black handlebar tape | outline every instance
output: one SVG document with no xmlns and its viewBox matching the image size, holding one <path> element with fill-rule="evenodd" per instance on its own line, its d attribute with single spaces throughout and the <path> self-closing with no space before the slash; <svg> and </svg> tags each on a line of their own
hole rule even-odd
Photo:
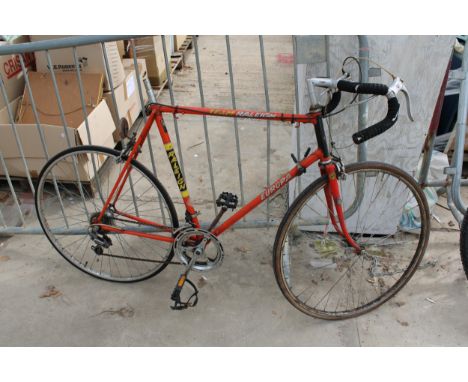
<svg viewBox="0 0 468 382">
<path fill-rule="evenodd" d="M 398 114 L 400 105 L 396 97 L 394 97 L 388 100 L 388 111 L 386 117 L 381 121 L 367 128 L 352 135 L 352 138 L 355 144 L 360 144 L 376 136 L 381 134 L 387 130 L 394 125 L 398 118 Z"/>
<path fill-rule="evenodd" d="M 329 114 L 339 105 L 341 98 L 341 92 L 337 92 L 333 93 L 331 101 L 326 105 L 324 112 L 325 115 Z"/>
<path fill-rule="evenodd" d="M 389 89 L 387 85 L 375 83 L 364 83 L 344 81 L 342 80 L 337 82 L 337 88 L 342 91 L 359 94 L 383 95 L 387 95 Z"/>
</svg>

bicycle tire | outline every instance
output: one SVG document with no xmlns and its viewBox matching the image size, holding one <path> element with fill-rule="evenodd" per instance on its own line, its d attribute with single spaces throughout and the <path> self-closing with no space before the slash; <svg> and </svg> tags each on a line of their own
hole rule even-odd
<svg viewBox="0 0 468 382">
<path fill-rule="evenodd" d="M 346 220 L 350 222 L 348 229 L 356 241 L 367 244 L 365 256 L 356 255 L 335 231 L 320 233 L 317 222 L 309 227 L 299 225 L 304 219 L 297 221 L 297 226 L 292 225 L 294 220 L 301 214 L 302 208 L 318 195 L 327 183 L 327 177 L 321 177 L 308 186 L 294 201 L 283 218 L 278 229 L 274 246 L 273 259 L 275 278 L 282 293 L 291 304 L 302 312 L 312 317 L 329 320 L 337 320 L 355 317 L 371 311 L 390 299 L 409 281 L 421 261 L 428 242 L 430 229 L 429 209 L 423 192 L 414 179 L 404 171 L 388 164 L 377 162 L 363 162 L 347 166 L 345 172 L 347 180 L 351 175 L 355 183 L 344 183 L 350 189 L 351 184 L 357 189 L 354 175 L 359 173 L 364 181 L 363 196 L 358 207 L 357 223 L 351 223 L 356 211 Z M 378 234 L 365 234 L 365 230 L 379 231 L 379 226 L 364 227 L 359 225 L 361 206 L 369 213 L 372 202 L 373 193 L 369 199 L 366 185 L 374 183 L 374 190 L 379 181 L 383 189 L 390 187 L 391 183 L 382 183 L 386 174 L 388 179 L 393 178 L 408 188 L 417 203 L 421 226 L 419 232 L 407 233 L 396 232 L 387 236 L 387 231 L 383 236 L 384 242 Z M 415 248 L 414 254 L 408 254 L 409 260 L 405 270 L 391 267 L 389 258 L 395 258 L 393 246 L 397 247 L 405 242 L 399 239 L 407 237 L 408 243 L 413 242 L 412 238 L 415 234 L 419 234 Z M 367 295 L 367 285 L 363 285 L 362 278 L 369 273 L 373 277 L 365 280 L 368 284 L 375 283 L 370 288 L 383 290 L 380 279 L 388 283 L 387 274 L 393 278 L 398 271 L 401 275 L 396 282 L 370 301 L 366 301 L 360 304 L 361 297 L 358 293 L 363 289 Z M 312 297 L 307 300 L 299 296 L 306 291 L 299 292 L 305 284 L 309 294 L 311 290 L 313 296 L 322 284 L 331 285 L 324 308 L 320 308 L 324 297 L 314 306 L 308 303 Z M 327 310 L 332 288 L 341 283 L 345 274 L 349 280 L 349 286 L 343 286 L 343 292 L 346 296 L 346 308 L 340 310 L 342 296 L 331 298 L 336 305 L 335 311 Z M 357 272 L 353 270 L 358 258 L 361 263 L 361 278 L 359 282 L 352 279 Z M 302 239 L 314 236 L 315 240 L 306 246 L 307 250 L 301 250 Z M 401 225 L 401 211 L 396 210 L 395 216 L 385 221 L 398 221 L 397 226 Z M 302 285 L 298 292 L 293 292 L 292 281 L 297 279 Z M 357 304 L 348 310 L 350 295 L 353 305 L 355 302 L 355 290 L 357 290 Z M 379 240 L 382 247 L 389 246 L 382 252 L 377 252 Z M 373 262 L 370 269 L 364 268 L 364 261 Z M 312 259 L 311 254 L 315 250 L 320 256 Z M 344 209 L 348 208 L 345 204 L 346 194 L 342 193 Z M 344 275 L 338 277 L 335 273 L 341 272 L 345 270 Z M 383 194 L 391 200 L 397 196 Z M 294 255 L 298 265 L 292 265 Z M 376 209 L 371 211 L 378 216 Z M 298 249 L 293 250 L 296 242 Z M 315 200 L 314 209 L 318 208 Z M 301 262 L 300 257 L 307 259 Z M 389 269 L 383 272 L 386 265 Z M 358 228 L 362 228 L 362 232 L 358 232 Z M 388 245 L 384 239 L 389 239 Z M 383 174 L 380 181 L 379 174 Z M 408 203 L 402 199 L 402 203 Z"/>
<path fill-rule="evenodd" d="M 96 269 L 92 269 L 92 265 L 79 261 L 68 253 L 64 253 L 66 248 L 60 245 L 57 237 L 67 235 L 53 234 L 54 228 L 50 226 L 52 219 L 48 220 L 45 214 L 46 204 L 52 204 L 49 209 L 53 210 L 54 205 L 48 201 L 55 198 L 56 209 L 61 209 L 62 214 L 68 215 L 64 209 L 63 199 L 62 194 L 70 199 L 73 192 L 68 190 L 73 180 L 57 181 L 57 173 L 63 169 L 59 165 L 65 163 L 76 163 L 77 158 L 84 158 L 84 154 L 91 158 L 99 158 L 104 162 L 91 182 L 98 183 L 97 181 L 101 176 L 101 172 L 111 173 L 114 165 L 118 163 L 123 166 L 125 162 L 118 162 L 116 159 L 121 155 L 119 151 L 105 147 L 90 145 L 85 145 L 64 150 L 53 157 L 46 163 L 41 172 L 36 185 L 35 204 L 37 216 L 40 224 L 46 236 L 53 246 L 67 261 L 80 270 L 94 277 L 108 281 L 121 282 L 126 283 L 140 281 L 153 277 L 165 269 L 172 259 L 174 255 L 172 244 L 165 251 L 168 253 L 161 257 L 161 260 L 144 256 L 153 256 L 157 249 L 155 241 L 151 239 L 151 246 L 147 246 L 145 250 L 142 249 L 142 241 L 150 239 L 127 235 L 123 238 L 121 234 L 110 235 L 111 240 L 117 238 L 114 244 L 114 251 L 118 250 L 129 254 L 129 256 L 120 256 L 116 254 L 105 254 L 108 259 L 110 269 L 112 266 L 111 259 L 115 263 L 114 267 L 119 271 L 119 275 L 108 274 L 102 271 L 103 264 L 106 260 L 102 256 L 100 273 Z M 141 176 L 131 186 L 131 192 L 134 205 L 132 210 L 137 211 L 138 207 L 136 203 L 137 199 L 142 201 L 143 205 L 151 205 L 156 204 L 156 199 L 152 200 L 143 200 L 146 192 L 138 194 L 135 198 L 135 192 L 138 186 L 144 187 L 145 183 L 154 188 L 152 192 L 158 196 L 158 205 L 163 215 L 165 210 L 168 214 L 165 218 L 173 228 L 172 232 L 165 233 L 171 237 L 179 225 L 177 215 L 174 205 L 165 188 L 153 174 L 146 167 L 134 159 L 131 163 L 132 169 L 131 176 Z M 80 191 L 75 192 L 75 196 L 85 196 L 82 211 L 88 218 L 90 214 L 87 208 L 97 207 L 96 202 L 89 203 L 91 192 L 86 191 L 86 196 L 83 192 L 83 185 L 85 182 L 81 179 L 81 175 L 75 171 L 79 178 L 74 182 L 79 185 Z M 124 275 L 117 265 L 124 262 L 130 268 L 134 270 L 128 275 Z M 80 238 L 84 243 L 80 242 L 80 246 L 84 244 L 83 248 L 87 257 L 89 252 L 88 243 L 84 238 L 87 235 L 81 234 Z M 53 193 L 45 190 L 50 183 L 54 184 L 54 189 L 56 196 L 45 198 L 46 193 L 52 194 Z M 69 215 L 68 220 L 72 219 L 73 224 L 68 224 L 67 229 L 72 227 L 78 219 Z M 78 203 L 72 204 L 70 210 L 74 208 L 73 212 L 76 213 Z M 78 228 L 87 226 L 83 219 Z M 148 219 L 152 210 L 147 208 Z M 132 246 L 129 238 L 135 239 Z M 105 156 L 113 160 L 102 160 Z M 95 215 L 101 208 L 95 208 Z M 59 220 L 60 216 L 58 214 L 54 219 Z M 148 263 L 147 270 L 142 267 Z M 108 179 L 108 183 L 107 192 L 110 188 Z M 100 184 L 99 192 L 103 191 Z M 139 269 L 142 274 L 137 274 Z M 142 214 L 141 209 L 138 213 Z M 116 174 L 117 170 L 112 173 Z M 58 185 L 60 181 L 61 186 Z M 128 197 L 127 201 L 131 199 Z M 89 159 L 88 162 L 93 160 Z"/>
<path fill-rule="evenodd" d="M 465 213 L 464 218 L 461 225 L 460 232 L 460 251 L 461 259 L 464 271 L 467 278 L 468 280 L 468 209 Z"/>
</svg>

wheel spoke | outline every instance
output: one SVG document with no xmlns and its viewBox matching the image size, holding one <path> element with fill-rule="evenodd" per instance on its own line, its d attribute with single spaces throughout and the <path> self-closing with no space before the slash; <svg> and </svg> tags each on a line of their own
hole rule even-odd
<svg viewBox="0 0 468 382">
<path fill-rule="evenodd" d="M 102 212 L 103 200 L 107 199 L 123 167 L 121 162 L 115 161 L 120 152 L 91 146 L 80 146 L 66 151 L 59 157 L 48 163 L 41 179 L 39 179 L 36 195 L 40 220 L 49 239 L 61 255 L 82 271 L 103 279 L 115 281 L 134 281 L 144 279 L 160 272 L 170 263 L 172 256 L 172 244 L 147 238 L 124 235 L 120 233 L 109 233 L 108 236 L 90 223 Z M 178 222 L 171 209 L 172 202 L 166 199 L 150 172 L 137 162 L 132 162 L 131 169 L 133 183 L 125 182 L 119 199 L 123 206 L 122 212 L 129 211 L 146 216 L 154 222 L 173 229 L 171 222 Z M 118 217 L 111 209 L 105 212 L 103 223 L 120 227 Z M 72 162 L 82 166 L 80 176 L 70 171 Z M 90 234 L 75 236 L 71 230 L 77 228 L 89 230 Z M 62 210 L 67 218 L 67 226 L 64 225 Z M 54 173 L 56 191 L 52 186 L 52 177 Z M 89 160 L 83 158 L 94 158 L 94 163 Z M 96 163 L 97 173 L 93 172 Z M 87 174 L 87 183 L 83 174 Z M 60 234 L 54 234 L 58 228 Z"/>
<path fill-rule="evenodd" d="M 389 298 L 406 283 L 414 272 L 413 263 L 422 256 L 428 239 L 428 212 L 422 191 L 409 176 L 386 164 L 361 164 L 348 166 L 346 177 L 340 181 L 346 225 L 353 238 L 364 250 L 358 254 L 346 241 L 329 226 L 329 216 L 335 213 L 330 211 L 323 197 L 326 180 L 318 180 L 293 204 L 283 220 L 278 235 L 283 240 L 278 240 L 274 249 L 276 273 L 279 286 L 289 301 L 300 310 L 312 316 L 331 319 L 351 317 L 364 313 L 378 306 Z M 414 202 L 413 212 L 421 217 L 422 228 L 409 234 L 400 230 L 400 220 L 410 200 Z M 285 274 L 283 256 L 288 256 L 287 275 Z M 287 239 L 287 250 L 283 249 Z"/>
</svg>

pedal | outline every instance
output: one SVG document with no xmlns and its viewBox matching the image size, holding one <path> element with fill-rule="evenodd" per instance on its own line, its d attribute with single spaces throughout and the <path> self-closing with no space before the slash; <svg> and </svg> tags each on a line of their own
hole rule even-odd
<svg viewBox="0 0 468 382">
<path fill-rule="evenodd" d="M 177 283 L 171 295 L 171 300 L 174 301 L 174 305 L 171 306 L 171 309 L 176 310 L 181 310 L 196 306 L 198 302 L 198 292 L 199 292 L 194 283 L 187 278 L 186 273 L 183 273 L 179 278 Z M 182 289 L 187 283 L 193 288 L 194 292 L 185 302 L 181 301 L 180 296 Z"/>
<path fill-rule="evenodd" d="M 222 192 L 216 201 L 216 205 L 219 207 L 225 207 L 226 209 L 230 209 L 235 210 L 233 209 L 237 208 L 238 203 L 238 199 L 237 195 L 227 192 Z"/>
</svg>

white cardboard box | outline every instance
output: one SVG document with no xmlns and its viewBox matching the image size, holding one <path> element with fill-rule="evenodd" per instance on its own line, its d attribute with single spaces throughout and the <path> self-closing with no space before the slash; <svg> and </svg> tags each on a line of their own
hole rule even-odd
<svg viewBox="0 0 468 382">
<path fill-rule="evenodd" d="M 120 118 L 126 118 L 130 127 L 134 124 L 141 111 L 141 105 L 136 75 L 133 64 L 133 59 L 125 59 L 123 60 L 126 76 L 124 82 L 114 90 L 115 99 L 118 110 L 118 116 L 115 110 L 111 92 L 104 93 L 104 98 L 106 101 L 117 126 L 118 126 Z M 146 65 L 144 59 L 138 59 L 138 64 L 140 76 L 140 82 L 142 89 L 143 100 L 146 104 L 148 98 L 143 81 L 146 76 Z M 116 143 L 120 140 L 119 131 L 114 131 L 114 139 Z"/>
<path fill-rule="evenodd" d="M 0 150 L 3 154 L 10 176 L 26 177 L 26 172 L 9 119 L 6 107 L 0 110 Z M 46 157 L 41 142 L 39 133 L 36 124 L 16 124 L 17 131 L 24 151 L 29 171 L 32 178 L 37 178 L 46 161 Z M 63 126 L 41 124 L 50 158 L 68 147 L 65 131 L 69 138 L 72 146 L 89 144 L 85 121 L 77 128 L 68 127 L 64 132 Z M 106 103 L 104 99 L 88 116 L 89 127 L 92 144 L 113 148 L 114 144 L 112 135 L 116 127 Z M 84 181 L 91 180 L 94 175 L 92 171 L 93 166 L 89 166 L 89 158 L 83 157 L 80 161 L 79 171 L 80 178 Z M 63 172 L 55 174 L 61 180 L 67 180 L 76 179 L 71 161 L 69 168 L 63 168 Z M 21 97 L 10 103 L 13 114 L 17 109 Z M 0 165 L 0 175 L 4 175 L 2 167 Z M 98 160 L 98 168 L 103 164 Z"/>
<path fill-rule="evenodd" d="M 80 70 L 89 73 L 102 73 L 105 79 L 104 86 L 104 90 L 110 90 L 109 82 L 107 76 L 102 50 L 100 44 L 76 47 Z M 116 42 L 109 42 L 105 44 L 109 65 L 111 75 L 114 88 L 122 84 L 125 76 L 122 62 Z M 76 68 L 75 66 L 72 48 L 66 48 L 49 51 L 54 69 L 59 72 L 74 72 Z M 45 52 L 35 52 L 36 64 L 36 70 L 39 72 L 49 72 L 46 55 Z M 37 41 L 61 38 L 66 36 L 42 35 L 30 35 L 31 41 Z"/>
</svg>

